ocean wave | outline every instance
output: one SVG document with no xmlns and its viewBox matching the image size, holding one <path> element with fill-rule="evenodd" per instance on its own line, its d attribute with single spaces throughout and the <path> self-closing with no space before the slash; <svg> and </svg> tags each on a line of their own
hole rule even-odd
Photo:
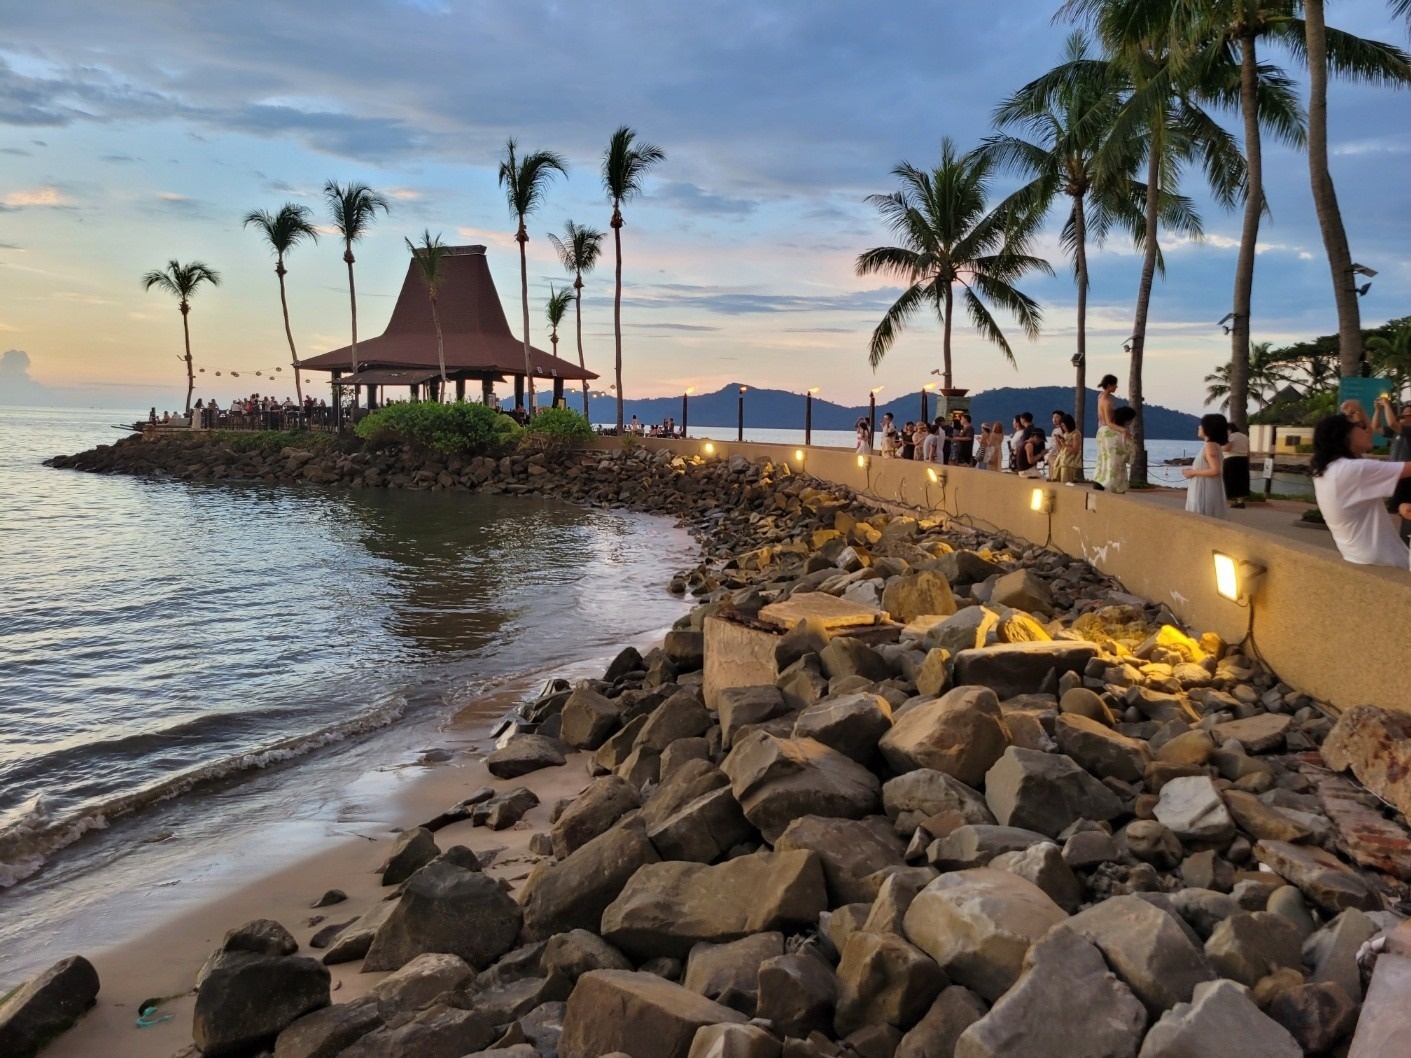
<svg viewBox="0 0 1411 1058">
<path fill-rule="evenodd" d="M 315 732 L 290 737 L 267 746 L 249 750 L 186 770 L 153 785 L 57 816 L 43 793 L 37 794 L 11 814 L 12 821 L 0 828 L 0 891 L 38 872 L 50 856 L 94 830 L 106 829 L 111 822 L 207 784 L 307 755 L 319 748 L 390 725 L 402 717 L 408 706 L 404 695 L 387 696 L 356 717 L 330 725 Z"/>
</svg>

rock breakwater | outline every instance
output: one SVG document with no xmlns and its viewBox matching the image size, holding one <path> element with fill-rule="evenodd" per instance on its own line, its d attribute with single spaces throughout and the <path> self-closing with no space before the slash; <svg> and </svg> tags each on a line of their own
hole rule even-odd
<svg viewBox="0 0 1411 1058">
<path fill-rule="evenodd" d="M 298 939 L 273 922 L 233 929 L 196 983 L 199 1054 L 301 1056 L 714 1057 L 1124 1056 L 1325 1054 L 1347 1045 L 1365 994 L 1368 942 L 1397 925 L 1405 908 L 1406 821 L 1325 764 L 1317 749 L 1331 735 L 1339 766 L 1363 776 L 1395 727 L 1360 711 L 1343 725 L 1236 647 L 1196 634 L 1081 561 L 951 522 L 874 509 L 846 491 L 767 463 L 630 451 L 438 463 L 395 452 L 242 452 L 186 440 L 120 444 L 53 465 L 204 480 L 238 479 L 526 492 L 677 515 L 701 536 L 703 561 L 673 583 L 700 601 L 655 650 L 624 649 L 600 678 L 558 688 L 521 709 L 518 734 L 485 760 L 498 782 L 388 846 L 383 873 L 389 895 L 329 938 L 320 961 L 298 953 Z M 537 770 L 584 767 L 588 783 L 530 843 L 536 862 L 526 878 L 492 878 L 492 862 L 455 842 L 455 827 L 514 827 L 534 805 Z M 391 972 L 364 997 L 335 1005 L 322 966 L 362 959 L 364 972 Z"/>
</svg>

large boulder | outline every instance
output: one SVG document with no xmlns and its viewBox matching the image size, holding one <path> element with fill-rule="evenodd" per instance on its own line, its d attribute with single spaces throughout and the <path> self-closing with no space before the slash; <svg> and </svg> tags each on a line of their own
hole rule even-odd
<svg viewBox="0 0 1411 1058">
<path fill-rule="evenodd" d="M 708 1025 L 745 1023 L 748 1017 L 681 986 L 649 973 L 615 970 L 597 970 L 580 977 L 568 1001 L 557 1052 L 564 1058 L 596 1058 L 611 1054 L 625 1054 L 635 1058 L 688 1058 L 696 1031 Z"/>
<path fill-rule="evenodd" d="M 641 827 L 623 824 L 589 841 L 564 860 L 531 874 L 520 894 L 525 934 L 532 939 L 546 939 L 554 934 L 577 928 L 598 932 L 603 911 L 618 895 L 626 883 L 642 865 L 659 861 L 659 856 Z"/>
<path fill-rule="evenodd" d="M 1041 691 L 1052 673 L 1055 679 L 1070 671 L 1081 675 L 1089 660 L 1097 656 L 1097 648 L 1093 644 L 1068 640 L 995 645 L 983 649 L 963 650 L 954 657 L 954 680 L 957 685 L 972 684 L 990 688 L 1002 699 Z"/>
<path fill-rule="evenodd" d="M 812 738 L 853 759 L 865 763 L 875 756 L 877 742 L 891 727 L 892 705 L 878 694 L 862 692 L 827 698 L 804 709 L 794 722 L 793 735 L 797 738 Z"/>
<path fill-rule="evenodd" d="M 330 1003 L 331 977 L 329 970 L 314 959 L 297 956 L 273 956 L 244 951 L 220 952 L 206 965 L 205 976 L 197 990 L 193 1019 L 193 1038 L 202 1055 L 208 1058 L 247 1054 L 272 1041 L 279 1033 L 299 1018 Z"/>
<path fill-rule="evenodd" d="M 899 774 L 923 768 L 941 771 L 972 787 L 979 786 L 988 770 L 1009 745 L 1009 737 L 994 694 L 983 688 L 958 687 L 939 698 L 913 707 L 894 720 L 893 726 L 880 740 L 879 747 L 888 765 Z"/>
<path fill-rule="evenodd" d="M 838 982 L 830 967 L 820 958 L 806 951 L 797 951 L 769 959 L 760 966 L 759 983 L 760 987 L 757 1016 L 769 1022 L 775 1034 L 804 1039 L 814 1032 L 825 1032 L 831 1028 L 838 991 Z"/>
<path fill-rule="evenodd" d="M 478 1010 L 465 1010 L 441 1001 L 411 1018 L 403 1018 L 367 1033 L 350 1046 L 337 1054 L 337 1058 L 387 1058 L 391 1056 L 416 1055 L 420 1058 L 451 1058 L 483 1051 L 499 1036 L 492 1014 Z"/>
<path fill-rule="evenodd" d="M 1109 788 L 1067 757 L 1010 746 L 985 775 L 985 798 L 999 824 L 1036 831 L 1055 838 L 1078 819 L 1109 820 L 1123 814 L 1123 803 Z"/>
<path fill-rule="evenodd" d="M 1203 947 L 1209 963 L 1223 977 L 1232 979 L 1252 988 L 1263 978 L 1283 967 L 1302 971 L 1301 937 L 1298 928 L 1286 918 L 1276 913 L 1266 912 L 1239 913 L 1226 918 L 1217 925 Z"/>
<path fill-rule="evenodd" d="M 522 915 L 519 905 L 489 876 L 441 859 L 421 869 L 407 883 L 395 909 L 377 931 L 364 963 L 363 971 L 396 970 L 421 954 L 435 952 L 456 955 L 478 969 L 485 969 L 513 947 L 520 930 Z"/>
<path fill-rule="evenodd" d="M 693 690 L 680 690 L 671 696 L 653 711 L 637 737 L 636 746 L 643 746 L 662 752 L 675 740 L 703 735 L 711 724 L 711 718 L 697 692 Z"/>
<path fill-rule="evenodd" d="M 1334 855 L 1318 847 L 1297 845 L 1276 841 L 1258 841 L 1254 847 L 1255 858 L 1302 891 L 1305 897 L 1326 911 L 1335 914 L 1350 908 L 1368 911 L 1379 910 L 1383 904 L 1377 893 L 1361 875 L 1347 867 Z"/>
<path fill-rule="evenodd" d="M 1146 742 L 1120 734 L 1101 722 L 1075 712 L 1065 712 L 1057 717 L 1055 728 L 1056 740 L 1060 749 L 1085 769 L 1100 778 L 1113 777 L 1132 784 L 1143 780 L 1147 766 L 1152 762 L 1152 754 Z"/>
<path fill-rule="evenodd" d="M 777 931 L 751 935 L 732 942 L 720 944 L 700 943 L 691 948 L 682 983 L 689 989 L 750 1016 L 755 1014 L 759 989 L 759 970 L 763 961 L 784 955 L 784 936 Z"/>
<path fill-rule="evenodd" d="M 0 1004 L 0 1054 L 17 1058 L 31 1058 L 57 1036 L 66 1031 L 95 1003 L 99 990 L 99 978 L 92 964 L 81 956 L 71 956 L 62 960 L 13 991 Z"/>
<path fill-rule="evenodd" d="M 904 920 L 905 937 L 936 961 L 952 981 L 963 984 L 992 1002 L 1004 994 L 1019 977 L 1024 957 L 1031 944 L 1068 915 L 1035 885 L 1015 875 L 984 867 L 942 875 L 919 893 L 908 908 Z"/>
<path fill-rule="evenodd" d="M 1020 851 L 1049 841 L 1046 835 L 1026 829 L 993 825 L 965 825 L 956 828 L 942 838 L 937 839 L 927 848 L 927 860 L 942 871 L 960 870 L 988 865 L 995 857 L 1009 852 Z"/>
<path fill-rule="evenodd" d="M 1228 980 L 1204 982 L 1195 987 L 1192 1002 L 1177 1004 L 1149 1029 L 1138 1058 L 1185 1058 L 1189 1056 L 1222 1055 L 1236 1051 L 1241 1058 L 1302 1058 L 1303 1050 L 1288 1032 L 1259 1009 L 1240 985 Z"/>
<path fill-rule="evenodd" d="M 1148 1018 L 1144 1006 L 1108 968 L 1101 953 L 1090 943 L 1068 929 L 1054 929 L 1030 948 L 1019 980 L 994 1005 L 991 1010 L 968 1027 L 960 1037 L 954 1051 L 955 1058 L 1133 1058 Z"/>
<path fill-rule="evenodd" d="M 972 991 L 959 985 L 952 985 L 943 990 L 919 1022 L 903 1036 L 893 1058 L 953 1058 L 957 1042 L 968 1027 L 985 1015 L 989 1006 Z"/>
<path fill-rule="evenodd" d="M 904 864 L 904 849 L 894 830 L 882 816 L 871 816 L 861 820 L 840 819 L 818 816 L 804 816 L 792 822 L 774 843 L 775 851 L 807 849 L 818 855 L 824 871 L 830 906 L 871 901 L 876 895 L 876 882 L 867 880 L 874 872 Z"/>
<path fill-rule="evenodd" d="M 896 935 L 859 930 L 851 934 L 844 946 L 836 973 L 839 984 L 834 1026 L 840 1038 L 868 1025 L 885 1024 L 903 1030 L 909 1029 L 925 1014 L 948 981 L 936 962 L 918 948 Z"/>
<path fill-rule="evenodd" d="M 746 841 L 755 833 L 729 787 L 723 787 L 703 794 L 649 829 L 646 833 L 662 859 L 712 863 L 734 847 Z"/>
<path fill-rule="evenodd" d="M 882 596 L 882 607 L 896 621 L 908 623 L 923 615 L 948 615 L 956 613 L 956 604 L 950 583 L 942 572 L 934 570 L 911 571 L 889 580 Z"/>
<path fill-rule="evenodd" d="M 723 744 L 726 748 L 732 746 L 736 734 L 743 728 L 764 723 L 790 712 L 790 706 L 780 688 L 773 685 L 752 685 L 723 688 L 718 692 L 717 711 L 722 732 Z"/>
<path fill-rule="evenodd" d="M 586 684 L 580 684 L 572 693 L 565 704 L 562 712 L 560 733 L 562 740 L 570 746 L 581 749 L 598 749 L 617 728 L 621 717 L 622 707 L 619 701 L 610 699 Z"/>
<path fill-rule="evenodd" d="M 944 812 L 955 812 L 968 824 L 994 825 L 995 821 L 993 813 L 980 793 L 944 772 L 931 769 L 917 769 L 903 774 L 884 783 L 882 789 L 883 807 L 889 817 L 895 821 L 904 814 L 928 818 Z"/>
<path fill-rule="evenodd" d="M 1156 819 L 1181 839 L 1187 841 L 1220 842 L 1227 841 L 1235 835 L 1235 826 L 1219 790 L 1207 775 L 1175 777 L 1164 784 L 1154 811 Z"/>
<path fill-rule="evenodd" d="M 789 930 L 816 923 L 818 915 L 828 907 L 822 864 L 813 851 L 798 851 L 750 854 L 713 866 L 675 860 L 645 865 L 637 871 L 602 916 L 601 931 L 603 938 L 640 961 L 660 956 L 682 958 L 699 942 L 721 943 L 769 930 Z"/>
<path fill-rule="evenodd" d="M 1350 771 L 1368 789 L 1397 808 L 1402 814 L 1411 817 L 1411 716 L 1369 705 L 1358 705 L 1342 712 L 1320 749 L 1326 765 L 1337 771 Z"/>
<path fill-rule="evenodd" d="M 809 814 L 858 819 L 877 810 L 881 783 L 871 771 L 842 754 L 812 739 L 780 739 L 762 731 L 755 731 L 737 742 L 721 766 L 747 819 L 771 841 L 797 816 Z"/>
<path fill-rule="evenodd" d="M 557 739 L 531 733 L 522 733 L 511 739 L 508 744 L 492 752 L 485 757 L 484 764 L 492 776 L 502 779 L 516 778 L 544 768 L 564 765 L 566 761 L 564 745 Z"/>
<path fill-rule="evenodd" d="M 553 824 L 550 834 L 554 855 L 562 861 L 589 841 L 605 832 L 625 814 L 638 806 L 638 793 L 630 784 L 618 776 L 610 775 L 595 780 L 570 804 Z"/>
<path fill-rule="evenodd" d="M 422 827 L 416 827 L 399 834 L 386 860 L 380 868 L 382 886 L 399 885 L 418 870 L 438 857 L 441 851 L 435 841 L 430 830 Z M 290 954 L 292 951 L 270 952 L 266 954 Z"/>
<path fill-rule="evenodd" d="M 1176 918 L 1138 896 L 1127 895 L 1114 897 L 1098 903 L 1070 918 L 1066 925 L 1099 948 L 1112 968 L 1142 1001 L 1153 1016 L 1189 1000 L 1196 986 L 1215 977 L 1203 954 Z"/>
<path fill-rule="evenodd" d="M 989 602 L 996 607 L 1007 607 L 1048 616 L 1053 614 L 1053 601 L 1051 591 L 1047 583 L 1030 570 L 1020 569 L 1005 574 L 994 582 Z"/>
</svg>

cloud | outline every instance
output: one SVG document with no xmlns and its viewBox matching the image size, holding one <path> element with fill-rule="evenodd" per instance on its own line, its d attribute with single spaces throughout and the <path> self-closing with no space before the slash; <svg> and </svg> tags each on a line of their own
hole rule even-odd
<svg viewBox="0 0 1411 1058">
<path fill-rule="evenodd" d="M 730 316 L 836 311 L 872 313 L 884 311 L 894 302 L 901 291 L 887 288 L 864 291 L 842 291 L 819 295 L 751 292 L 732 288 L 668 284 L 634 289 L 633 294 L 624 296 L 624 304 L 639 309 L 669 308 L 674 310 L 693 309 Z"/>
<path fill-rule="evenodd" d="M 49 186 L 12 191 L 0 198 L 0 204 L 10 209 L 16 209 L 36 207 L 53 207 L 64 206 L 69 204 L 57 188 Z"/>
<path fill-rule="evenodd" d="M 688 213 L 706 215 L 737 217 L 744 217 L 754 213 L 760 204 L 757 200 L 719 195 L 707 193 L 694 183 L 672 181 L 663 183 L 653 191 L 653 201 L 679 208 Z"/>
</svg>

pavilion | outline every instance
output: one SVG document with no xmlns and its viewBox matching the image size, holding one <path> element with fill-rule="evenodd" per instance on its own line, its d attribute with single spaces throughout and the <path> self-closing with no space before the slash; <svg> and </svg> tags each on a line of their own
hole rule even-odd
<svg viewBox="0 0 1411 1058">
<path fill-rule="evenodd" d="M 454 381 L 456 400 L 465 399 L 466 381 L 479 379 L 484 403 L 493 403 L 493 384 L 513 377 L 516 409 L 525 407 L 525 363 L 523 339 L 512 334 L 490 273 L 484 245 L 450 246 L 442 263 L 445 274 L 438 300 L 448 382 Z M 409 260 L 404 282 L 384 333 L 358 342 L 356 372 L 349 345 L 301 361 L 301 369 L 331 372 L 334 387 L 367 387 L 370 406 L 375 404 L 381 387 L 409 387 L 414 400 L 425 386 L 429 395 L 440 398 L 440 378 L 436 331 L 425 284 L 415 260 Z M 531 346 L 529 359 L 535 379 L 552 379 L 554 404 L 563 402 L 565 381 L 592 381 L 599 375 Z"/>
</svg>

